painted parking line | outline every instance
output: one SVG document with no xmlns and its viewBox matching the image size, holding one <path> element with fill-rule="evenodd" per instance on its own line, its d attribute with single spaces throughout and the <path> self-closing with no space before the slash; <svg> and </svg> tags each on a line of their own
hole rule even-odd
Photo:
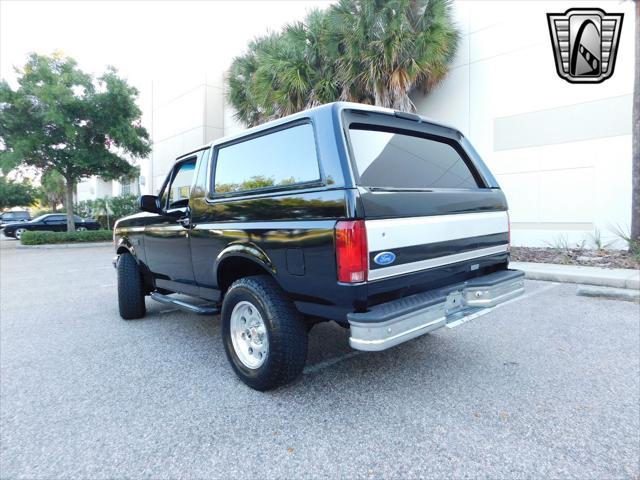
<svg viewBox="0 0 640 480">
<path fill-rule="evenodd" d="M 484 310 L 460 320 L 447 325 L 448 328 L 453 328 L 466 322 L 492 312 L 493 310 L 518 301 L 526 299 L 549 290 L 559 285 L 559 283 L 554 282 L 543 287 L 532 291 L 521 296 L 507 301 L 492 308 Z M 339 363 L 359 355 L 366 352 L 364 352 L 354 350 L 343 355 L 336 357 L 305 367 L 303 371 L 303 375 L 313 374 Z"/>
<path fill-rule="evenodd" d="M 359 355 L 364 352 L 354 350 L 345 354 L 341 356 L 336 357 L 305 367 L 303 371 L 304 375 L 312 374 L 334 365 L 345 360 L 352 358 Z"/>
</svg>

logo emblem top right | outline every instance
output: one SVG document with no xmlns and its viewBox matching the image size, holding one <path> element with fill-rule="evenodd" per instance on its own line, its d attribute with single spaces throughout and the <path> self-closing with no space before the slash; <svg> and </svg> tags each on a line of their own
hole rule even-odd
<svg viewBox="0 0 640 480">
<path fill-rule="evenodd" d="M 623 18 L 623 13 L 608 14 L 599 8 L 572 8 L 563 13 L 552 13 L 547 15 L 552 45 L 555 57 L 556 69 L 559 76 L 571 83 L 600 83 L 613 75 Z"/>
</svg>

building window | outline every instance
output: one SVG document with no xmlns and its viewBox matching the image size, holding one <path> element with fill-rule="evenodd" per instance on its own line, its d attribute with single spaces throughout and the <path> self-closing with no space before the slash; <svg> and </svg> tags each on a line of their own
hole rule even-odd
<svg viewBox="0 0 640 480">
<path fill-rule="evenodd" d="M 121 195 L 124 196 L 129 195 L 133 195 L 137 194 L 137 179 L 130 179 L 126 180 L 123 180 L 123 183 L 121 183 Z"/>
</svg>

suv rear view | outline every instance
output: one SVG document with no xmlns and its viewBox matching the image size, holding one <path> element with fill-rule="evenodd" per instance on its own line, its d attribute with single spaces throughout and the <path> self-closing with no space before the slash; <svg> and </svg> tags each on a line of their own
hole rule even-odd
<svg viewBox="0 0 640 480">
<path fill-rule="evenodd" d="M 365 351 L 386 349 L 442 326 L 461 323 L 523 292 L 523 273 L 509 269 L 509 224 L 506 200 L 495 179 L 461 132 L 411 114 L 349 103 L 334 103 L 299 113 L 220 140 L 178 158 L 158 196 L 142 196 L 141 208 L 149 213 L 121 219 L 115 227 L 121 316 L 135 319 L 145 314 L 144 296 L 203 314 L 221 311 L 223 339 L 229 360 L 238 376 L 251 387 L 262 390 L 286 383 L 300 374 L 306 357 L 307 331 L 315 322 L 333 320 L 350 329 L 350 346 Z M 176 292 L 211 302 L 206 307 L 171 296 Z"/>
</svg>

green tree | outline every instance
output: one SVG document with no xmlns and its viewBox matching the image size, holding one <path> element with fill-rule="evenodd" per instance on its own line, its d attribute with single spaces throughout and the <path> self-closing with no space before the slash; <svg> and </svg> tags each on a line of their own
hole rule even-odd
<svg viewBox="0 0 640 480">
<path fill-rule="evenodd" d="M 97 79 L 79 69 L 75 60 L 56 54 L 49 56 L 32 54 L 23 68 L 18 71 L 18 88 L 14 91 L 5 80 L 0 83 L 0 140 L 3 148 L 0 152 L 0 164 L 5 171 L 21 164 L 35 167 L 43 171 L 54 169 L 62 175 L 65 181 L 65 204 L 69 231 L 75 231 L 73 216 L 73 195 L 75 186 L 80 179 L 95 175 L 108 179 L 135 175 L 135 167 L 125 159 L 125 155 L 135 158 L 145 157 L 151 151 L 148 133 L 140 124 L 141 112 L 135 102 L 138 92 L 111 68 Z"/>
<path fill-rule="evenodd" d="M 139 211 L 138 202 L 138 196 L 134 195 L 122 195 L 124 196 L 99 198 L 94 200 L 87 200 L 79 202 L 75 205 L 75 211 L 82 217 L 86 218 L 91 217 L 98 221 L 104 229 L 112 229 L 115 221 L 122 217 L 130 215 Z"/>
<path fill-rule="evenodd" d="M 53 212 L 56 212 L 58 205 L 65 203 L 66 183 L 64 178 L 60 173 L 53 169 L 48 169 L 42 174 L 40 182 L 41 184 L 38 190 L 38 196 L 41 203 L 50 207 Z"/>
<path fill-rule="evenodd" d="M 5 175 L 0 175 L 0 209 L 9 208 L 19 206 L 25 207 L 33 204 L 35 200 L 36 194 L 35 190 L 28 181 L 18 182 L 7 179 Z"/>
<path fill-rule="evenodd" d="M 417 90 L 428 92 L 445 76 L 455 53 L 459 36 L 453 22 L 449 0 L 342 0 L 323 11 L 316 10 L 307 15 L 305 21 L 286 26 L 283 31 L 259 38 L 250 43 L 247 53 L 234 59 L 227 77 L 229 101 L 236 110 L 236 118 L 244 124 L 251 126 L 330 101 L 343 100 L 373 104 L 405 111 L 415 111 L 410 95 Z"/>
</svg>

